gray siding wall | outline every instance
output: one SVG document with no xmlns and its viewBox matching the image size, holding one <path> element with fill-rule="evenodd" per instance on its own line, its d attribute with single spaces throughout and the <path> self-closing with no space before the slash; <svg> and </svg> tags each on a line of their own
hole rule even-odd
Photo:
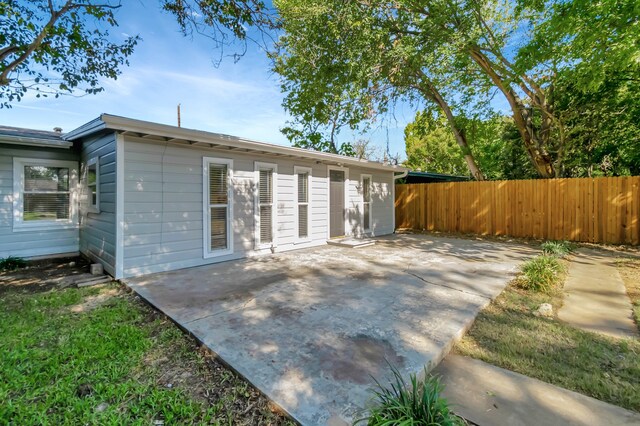
<svg viewBox="0 0 640 426">
<path fill-rule="evenodd" d="M 393 212 L 394 207 L 393 190 L 394 181 L 393 176 L 393 172 L 388 172 L 358 168 L 349 168 L 348 210 L 347 214 L 349 224 L 348 228 L 352 235 L 361 236 L 365 235 L 372 236 L 378 236 L 390 234 L 394 233 Z M 365 234 L 363 227 L 363 191 L 361 179 L 363 174 L 371 176 L 372 187 L 371 190 L 371 220 L 370 231 Z"/>
<path fill-rule="evenodd" d="M 116 139 L 115 133 L 108 133 L 83 140 L 80 158 L 81 164 L 80 194 L 79 198 L 80 228 L 79 234 L 80 242 L 80 251 L 94 261 L 102 263 L 106 271 L 112 275 L 115 275 L 116 217 Z M 86 182 L 87 162 L 96 156 L 99 160 L 99 201 L 100 213 L 88 212 L 89 200 Z"/>
<path fill-rule="evenodd" d="M 57 229 L 34 231 L 13 231 L 13 157 L 57 160 L 78 161 L 78 155 L 70 149 L 50 149 L 38 147 L 21 147 L 12 145 L 0 144 L 0 258 L 12 255 L 26 258 L 76 252 L 79 250 L 79 236 L 78 229 Z"/>
<path fill-rule="evenodd" d="M 255 224 L 254 213 L 255 161 L 277 164 L 277 182 L 276 229 L 277 251 L 282 251 L 325 244 L 328 233 L 327 165 L 309 161 L 238 153 L 231 151 L 178 146 L 127 137 L 124 144 L 124 273 L 125 277 L 207 264 L 249 256 L 270 250 L 256 250 L 254 246 Z M 232 227 L 234 246 L 233 254 L 221 257 L 203 258 L 203 157 L 227 158 L 233 160 L 233 218 Z M 295 165 L 312 168 L 310 199 L 311 209 L 311 224 L 310 239 L 302 244 L 296 240 L 297 225 L 294 221 L 297 196 L 294 174 Z M 376 236 L 393 232 L 392 215 L 393 201 L 391 197 L 392 172 L 371 172 L 376 190 L 373 201 L 373 221 Z M 359 179 L 361 171 L 350 169 L 349 213 L 357 227 L 361 218 L 351 210 L 360 211 L 362 199 Z M 377 215 L 389 215 L 384 218 Z"/>
</svg>

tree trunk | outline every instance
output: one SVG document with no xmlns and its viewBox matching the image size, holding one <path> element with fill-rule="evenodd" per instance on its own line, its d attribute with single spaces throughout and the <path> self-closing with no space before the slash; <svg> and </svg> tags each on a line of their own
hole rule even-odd
<svg viewBox="0 0 640 426">
<path fill-rule="evenodd" d="M 543 117 L 543 125 L 540 131 L 535 128 L 532 115 L 508 83 L 500 77 L 481 51 L 471 48 L 470 53 L 471 57 L 489 77 L 506 98 L 512 110 L 514 122 L 519 132 L 525 148 L 536 170 L 541 177 L 546 178 L 551 178 L 555 177 L 555 171 L 551 156 L 546 148 L 549 141 L 550 133 L 546 127 L 548 117 Z"/>
<path fill-rule="evenodd" d="M 423 75 L 423 82 L 426 87 L 426 89 L 421 86 L 420 89 L 425 96 L 433 101 L 441 108 L 445 115 L 453 133 L 456 141 L 460 148 L 464 157 L 466 163 L 471 174 L 475 180 L 481 181 L 485 180 L 484 176 L 477 164 L 470 148 L 468 144 L 466 136 L 463 131 L 459 128 L 455 121 L 455 117 L 452 112 L 450 107 L 433 84 Z"/>
</svg>

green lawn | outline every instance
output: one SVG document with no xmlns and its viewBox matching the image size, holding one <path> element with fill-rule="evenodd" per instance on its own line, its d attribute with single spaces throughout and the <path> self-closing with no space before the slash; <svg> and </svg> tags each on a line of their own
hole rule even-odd
<svg viewBox="0 0 640 426">
<path fill-rule="evenodd" d="M 198 347 L 192 339 L 186 337 L 173 323 L 126 292 L 117 283 L 106 286 L 83 289 L 52 290 L 42 293 L 29 293 L 0 289 L 0 361 L 0 424 L 28 425 L 129 424 L 149 425 L 161 420 L 166 424 L 284 424 L 290 421 L 272 412 L 268 401 L 253 388 Z"/>
<path fill-rule="evenodd" d="M 480 314 L 471 330 L 455 348 L 456 353 L 475 358 L 561 387 L 579 392 L 613 404 L 640 411 L 640 341 L 628 339 L 620 340 L 575 329 L 555 319 L 545 319 L 534 316 L 532 312 L 542 303 L 551 302 L 556 309 L 561 303 L 560 293 L 562 284 L 556 284 L 550 294 L 530 292 L 511 284 L 491 305 Z"/>
</svg>

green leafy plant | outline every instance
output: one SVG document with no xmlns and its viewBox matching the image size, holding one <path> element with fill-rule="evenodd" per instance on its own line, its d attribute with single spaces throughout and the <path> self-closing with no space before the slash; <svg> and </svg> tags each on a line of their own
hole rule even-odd
<svg viewBox="0 0 640 426">
<path fill-rule="evenodd" d="M 375 405 L 366 417 L 359 419 L 355 423 L 365 423 L 369 426 L 400 426 L 409 425 L 416 426 L 425 425 L 442 426 L 465 425 L 466 423 L 463 419 L 453 414 L 449 407 L 447 400 L 440 395 L 443 387 L 438 378 L 428 375 L 425 368 L 425 379 L 418 379 L 413 373 L 410 377 L 410 384 L 406 383 L 397 369 L 391 366 L 394 377 L 389 387 L 384 387 L 377 380 L 374 395 Z"/>
<path fill-rule="evenodd" d="M 540 292 L 549 292 L 558 281 L 561 274 L 565 272 L 565 267 L 558 258 L 554 256 L 542 255 L 534 258 L 524 263 L 521 268 L 522 273 L 517 282 L 518 286 L 525 289 Z"/>
<path fill-rule="evenodd" d="M 565 241 L 545 241 L 541 246 L 542 250 L 545 255 L 553 256 L 561 258 L 569 254 L 575 249 L 575 245 L 569 242 Z"/>
<path fill-rule="evenodd" d="M 0 259 L 0 271 L 10 271 L 25 267 L 27 263 L 24 259 L 19 257 L 9 256 L 10 257 Z"/>
</svg>

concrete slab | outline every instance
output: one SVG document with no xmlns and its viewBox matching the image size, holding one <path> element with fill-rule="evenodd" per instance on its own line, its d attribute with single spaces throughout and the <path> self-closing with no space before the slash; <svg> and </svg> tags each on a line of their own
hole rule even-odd
<svg viewBox="0 0 640 426">
<path fill-rule="evenodd" d="M 623 282 L 615 265 L 615 258 L 607 254 L 595 250 L 585 249 L 580 249 L 572 256 L 564 289 L 564 300 L 563 305 L 558 312 L 558 318 L 576 327 L 589 331 L 596 332 L 619 338 L 627 337 L 638 338 L 638 329 L 633 319 L 632 305 Z"/>
<path fill-rule="evenodd" d="M 499 294 L 524 258 L 536 254 L 526 246 L 419 235 L 401 235 L 377 239 L 376 245 L 357 249 L 328 246 L 147 276 L 127 281 L 132 288 L 195 335 L 232 367 L 300 422 L 308 425 L 349 423 L 363 408 L 371 396 L 372 376 L 385 382 L 389 374 L 387 360 L 407 375 L 435 365 L 446 355 L 455 339 L 462 336 L 480 310 Z"/>
<path fill-rule="evenodd" d="M 554 425 L 558 426 L 569 425 L 640 425 L 640 414 L 513 372 L 471 358 L 449 355 L 432 373 L 442 376 L 442 382 L 445 386 L 443 394 L 452 405 L 454 412 L 481 426 L 499 425 L 524 426 Z"/>
</svg>

